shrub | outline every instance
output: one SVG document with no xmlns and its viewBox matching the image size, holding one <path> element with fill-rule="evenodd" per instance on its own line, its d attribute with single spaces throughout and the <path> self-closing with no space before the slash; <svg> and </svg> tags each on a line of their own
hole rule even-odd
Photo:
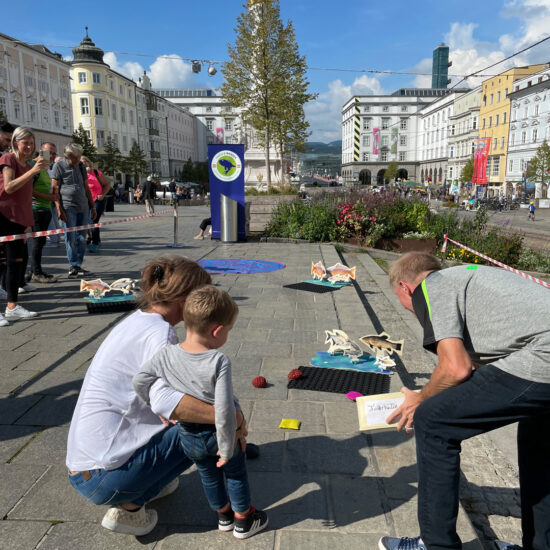
<svg viewBox="0 0 550 550">
<path fill-rule="evenodd" d="M 520 257 L 518 263 L 518 268 L 524 270 L 541 272 L 542 273 L 550 273 L 550 255 L 539 252 L 530 248 L 523 248 L 520 254 Z"/>
</svg>

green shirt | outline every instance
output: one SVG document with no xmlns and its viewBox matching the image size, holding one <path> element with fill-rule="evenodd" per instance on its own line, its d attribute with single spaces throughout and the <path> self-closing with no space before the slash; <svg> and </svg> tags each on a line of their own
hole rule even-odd
<svg viewBox="0 0 550 550">
<path fill-rule="evenodd" d="M 41 171 L 38 176 L 33 182 L 33 190 L 35 190 L 42 193 L 49 194 L 51 193 L 51 180 L 49 175 L 47 171 Z M 41 198 L 33 197 L 33 210 L 49 210 L 51 205 L 51 201 L 46 199 Z M 34 166 L 35 160 L 28 163 L 32 166 Z"/>
</svg>

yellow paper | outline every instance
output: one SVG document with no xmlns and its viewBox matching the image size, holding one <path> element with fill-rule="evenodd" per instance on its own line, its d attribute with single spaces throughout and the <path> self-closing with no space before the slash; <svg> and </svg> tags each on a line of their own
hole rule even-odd
<svg viewBox="0 0 550 550">
<path fill-rule="evenodd" d="M 297 430 L 300 428 L 301 423 L 302 422 L 296 419 L 282 419 L 281 424 L 280 422 L 279 428 L 281 428 Z"/>
</svg>

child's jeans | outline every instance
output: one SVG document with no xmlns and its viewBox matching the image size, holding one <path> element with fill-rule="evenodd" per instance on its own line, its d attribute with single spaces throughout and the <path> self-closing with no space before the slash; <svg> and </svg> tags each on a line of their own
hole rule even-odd
<svg viewBox="0 0 550 550">
<path fill-rule="evenodd" d="M 213 424 L 180 423 L 181 444 L 187 456 L 195 463 L 200 474 L 206 498 L 211 508 L 215 511 L 220 510 L 230 501 L 233 511 L 244 514 L 249 508 L 251 503 L 245 456 L 241 449 L 240 443 L 236 446 L 233 456 L 223 468 L 218 468 L 216 464 L 219 458 L 217 454 L 218 450 L 215 427 Z M 224 474 L 227 481 L 227 492 L 224 481 Z"/>
</svg>

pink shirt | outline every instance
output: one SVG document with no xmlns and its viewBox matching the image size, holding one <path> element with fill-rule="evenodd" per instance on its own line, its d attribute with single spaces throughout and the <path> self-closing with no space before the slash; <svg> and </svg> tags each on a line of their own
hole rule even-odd
<svg viewBox="0 0 550 550">
<path fill-rule="evenodd" d="M 97 200 L 98 195 L 103 194 L 103 187 L 101 183 L 96 176 L 93 168 L 88 174 L 88 185 L 91 192 L 93 200 Z M 101 176 L 102 172 L 97 169 L 98 174 Z"/>
<path fill-rule="evenodd" d="M 6 193 L 4 186 L 3 170 L 6 165 L 14 170 L 14 175 L 13 179 L 16 179 L 30 170 L 31 166 L 27 164 L 20 165 L 13 153 L 6 153 L 0 157 L 0 213 L 6 218 L 15 223 L 28 227 L 34 224 L 32 209 L 32 200 L 33 180 L 31 177 L 27 183 L 16 191 L 10 194 Z"/>
</svg>

